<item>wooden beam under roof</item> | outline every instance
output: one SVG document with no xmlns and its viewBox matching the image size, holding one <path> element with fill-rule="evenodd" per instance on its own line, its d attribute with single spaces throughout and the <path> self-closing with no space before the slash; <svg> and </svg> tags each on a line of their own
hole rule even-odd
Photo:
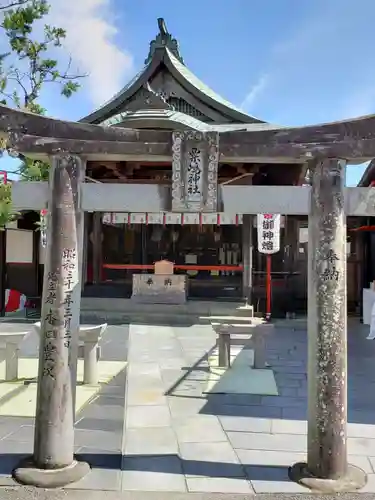
<svg viewBox="0 0 375 500">
<path fill-rule="evenodd" d="M 95 160 L 128 159 L 159 161 L 170 161 L 172 148 L 172 133 L 167 131 L 121 129 L 114 127 L 108 128 L 81 123 L 67 122 L 11 109 L 0 105 L 0 134 L 10 140 L 10 147 L 26 155 L 44 157 L 60 153 L 70 153 L 79 154 Z M 220 161 L 241 163 L 250 162 L 267 162 L 278 161 L 286 163 L 294 161 L 305 163 L 308 159 L 330 157 L 358 161 L 375 158 L 375 114 L 353 120 L 344 121 L 312 126 L 265 130 L 220 133 Z"/>
<path fill-rule="evenodd" d="M 371 139 L 345 140 L 340 142 L 319 144 L 311 144 L 307 143 L 299 144 L 290 143 L 272 144 L 259 144 L 227 143 L 220 146 L 220 158 L 225 161 L 235 163 L 263 161 L 267 163 L 292 163 L 294 159 L 298 163 L 304 162 L 308 159 L 329 157 L 346 159 L 350 161 L 366 160 L 375 156 L 375 138 Z M 84 156 L 88 159 L 104 160 L 106 159 L 117 160 L 129 158 L 141 158 L 145 160 L 161 157 L 170 160 L 172 146 L 170 141 L 165 142 L 163 138 L 162 142 L 146 143 L 139 141 L 124 142 L 120 141 L 79 141 L 72 139 L 48 139 L 32 136 L 20 136 L 12 142 L 12 148 L 27 156 L 45 159 L 49 156 L 66 152 Z"/>
</svg>

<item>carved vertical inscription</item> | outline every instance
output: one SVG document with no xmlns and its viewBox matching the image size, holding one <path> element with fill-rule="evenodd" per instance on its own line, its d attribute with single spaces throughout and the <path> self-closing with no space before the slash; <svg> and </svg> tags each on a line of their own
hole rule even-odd
<svg viewBox="0 0 375 500">
<path fill-rule="evenodd" d="M 340 276 L 340 271 L 338 270 L 336 265 L 339 259 L 336 253 L 331 249 L 330 249 L 327 254 L 322 256 L 324 270 L 323 269 L 322 277 L 323 281 L 338 281 Z M 324 265 L 325 261 L 325 267 Z"/>
<path fill-rule="evenodd" d="M 189 202 L 201 202 L 203 195 L 203 168 L 202 153 L 200 149 L 193 147 L 188 153 L 188 161 L 186 175 L 186 200 Z"/>
<path fill-rule="evenodd" d="M 64 275 L 64 289 L 63 293 L 64 299 L 64 347 L 69 348 L 71 344 L 72 334 L 71 327 L 72 329 L 72 322 L 74 302 L 73 293 L 74 287 L 78 286 L 78 256 L 75 248 L 63 249 L 62 263 L 62 267 Z"/>
<path fill-rule="evenodd" d="M 173 133 L 172 152 L 172 210 L 188 212 L 217 211 L 217 183 L 219 148 L 219 135 L 216 133 L 207 133 L 192 131 L 176 131 Z"/>
<path fill-rule="evenodd" d="M 71 328 L 72 316 L 72 307 L 74 303 L 72 295 L 73 289 L 78 283 L 78 264 L 77 253 L 75 249 L 63 249 L 61 261 L 62 261 L 61 272 L 49 272 L 47 280 L 48 285 L 45 302 L 45 317 L 44 315 L 45 328 L 44 363 L 43 376 L 55 378 L 54 370 L 58 361 L 56 357 L 58 350 L 56 343 L 60 341 L 60 337 L 64 340 L 63 344 L 65 348 L 69 348 L 72 336 Z M 61 275 L 63 282 L 63 287 L 62 302 L 57 301 L 58 284 Z M 60 308 L 63 308 L 63 319 L 60 319 Z"/>
<path fill-rule="evenodd" d="M 345 161 L 327 159 L 316 163 L 311 168 L 312 180 L 311 207 L 309 216 L 308 325 L 309 360 L 308 367 L 309 398 L 308 447 L 308 469 L 316 478 L 335 479 L 345 476 L 347 469 L 346 431 L 347 415 L 346 387 L 347 369 L 346 323 L 347 319 L 346 298 L 346 227 L 343 195 L 344 189 Z"/>
<path fill-rule="evenodd" d="M 74 410 L 79 324 L 81 286 L 80 277 L 83 214 L 80 205 L 80 192 L 84 174 L 84 163 L 78 156 L 62 155 L 53 158 L 50 179 L 49 219 L 42 304 L 40 349 L 39 356 L 39 370 L 34 449 L 34 461 L 39 468 L 50 469 L 57 469 L 71 464 L 73 460 L 74 442 Z"/>
<path fill-rule="evenodd" d="M 72 295 L 73 289 L 78 283 L 78 264 L 77 253 L 75 249 L 64 249 L 62 253 L 61 263 L 62 261 L 61 272 L 49 272 L 47 280 L 48 285 L 45 302 L 45 317 L 44 315 L 45 329 L 44 362 L 43 376 L 55 378 L 54 370 L 58 363 L 57 356 L 59 352 L 56 344 L 62 339 L 65 348 L 69 348 L 72 336 L 71 328 L 72 316 L 72 307 L 74 303 Z M 60 278 L 63 282 L 62 302 L 57 301 L 58 285 Z M 61 319 L 60 309 L 63 309 L 63 318 Z"/>
<path fill-rule="evenodd" d="M 47 279 L 47 296 L 45 300 L 45 307 L 42 311 L 46 311 L 44 316 L 45 328 L 45 340 L 43 353 L 44 359 L 42 375 L 44 377 L 48 377 L 55 378 L 55 374 L 54 370 L 57 361 L 56 356 L 58 352 L 56 341 L 58 339 L 59 331 L 58 319 L 55 311 L 57 303 L 57 289 L 59 278 L 59 273 L 55 272 L 48 272 Z"/>
</svg>

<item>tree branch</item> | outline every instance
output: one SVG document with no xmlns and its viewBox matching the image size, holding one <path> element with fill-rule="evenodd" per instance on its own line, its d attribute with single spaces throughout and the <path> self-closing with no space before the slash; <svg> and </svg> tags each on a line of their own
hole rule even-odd
<svg viewBox="0 0 375 500">
<path fill-rule="evenodd" d="M 17 104 L 14 99 L 14 97 L 10 94 L 7 93 L 3 91 L 2 93 L 4 97 L 12 101 L 13 101 L 13 102 L 16 106 Z"/>
<path fill-rule="evenodd" d="M 69 71 L 72 63 L 72 57 L 69 57 L 69 62 L 66 69 L 64 73 L 60 75 L 60 78 L 65 79 L 71 79 L 71 80 L 75 79 L 84 78 L 88 76 L 88 74 L 85 74 L 69 75 Z"/>
<path fill-rule="evenodd" d="M 61 83 L 61 80 L 74 80 L 78 79 L 85 78 L 89 75 L 87 74 L 84 74 L 80 75 L 59 75 L 58 79 L 49 79 L 47 78 L 42 81 L 45 83 Z"/>
<path fill-rule="evenodd" d="M 13 74 L 16 76 L 11 76 L 7 78 L 10 80 L 12 80 L 16 82 L 21 88 L 24 94 L 24 101 L 25 105 L 28 98 L 28 92 L 25 86 L 22 81 L 26 74 L 21 75 L 19 70 L 16 68 L 13 69 Z"/>
<path fill-rule="evenodd" d="M 74 80 L 78 79 L 85 78 L 89 75 L 87 74 L 69 74 L 69 71 L 72 63 L 72 59 L 73 58 L 69 57 L 69 61 L 66 69 L 63 73 L 59 73 L 58 78 L 47 79 L 47 78 L 42 81 L 50 83 L 53 82 L 57 82 L 63 80 Z M 54 70 L 45 69 L 44 71 L 46 75 L 53 75 Z"/>
<path fill-rule="evenodd" d="M 31 0 L 15 0 L 5 5 L 0 5 L 0 11 L 6 10 L 11 8 L 14 7 L 18 7 L 24 5 L 30 1 Z"/>
</svg>

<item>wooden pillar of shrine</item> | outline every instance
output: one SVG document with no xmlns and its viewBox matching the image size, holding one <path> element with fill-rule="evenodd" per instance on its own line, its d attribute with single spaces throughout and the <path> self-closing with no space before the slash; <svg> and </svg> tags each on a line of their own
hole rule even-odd
<svg viewBox="0 0 375 500">
<path fill-rule="evenodd" d="M 324 492 L 333 492 L 350 491 L 363 487 L 366 481 L 363 471 L 348 464 L 347 457 L 347 343 L 346 236 L 346 220 L 344 208 L 345 161 L 333 159 L 315 162 L 311 167 L 312 175 L 312 187 L 309 218 L 308 267 L 308 448 L 307 463 L 296 463 L 290 470 L 291 478 L 312 489 Z"/>
<path fill-rule="evenodd" d="M 89 239 L 88 228 L 89 227 L 88 220 L 89 215 L 86 211 L 84 214 L 83 242 L 82 255 L 82 266 L 81 270 L 82 274 L 82 282 L 81 280 L 82 291 L 85 284 L 87 281 L 87 276 L 88 254 L 88 237 Z"/>
<path fill-rule="evenodd" d="M 294 275 L 293 275 L 296 265 L 299 242 L 299 225 L 297 216 L 284 216 L 285 237 L 284 242 L 284 255 L 283 270 L 285 274 L 284 288 L 285 292 L 284 297 L 284 308 L 288 318 L 290 314 L 294 316 L 296 312 L 296 308 L 295 293 L 296 289 Z"/>
<path fill-rule="evenodd" d="M 363 322 L 363 294 L 362 289 L 370 287 L 371 277 L 371 261 L 372 263 L 371 254 L 371 232 L 364 231 L 360 233 L 361 245 L 361 251 L 359 257 L 361 263 L 360 286 L 361 290 L 360 297 L 360 306 L 361 322 Z M 361 219 L 360 225 L 370 225 L 370 218 L 366 217 Z"/>
<path fill-rule="evenodd" d="M 47 242 L 42 303 L 38 385 L 33 456 L 14 471 L 15 479 L 23 484 L 46 488 L 61 487 L 80 479 L 90 471 L 89 464 L 74 460 L 74 440 L 75 396 L 81 293 L 81 276 L 84 214 L 81 208 L 81 191 L 85 170 L 85 163 L 79 156 L 71 155 L 53 156 L 50 174 L 49 222 L 47 233 Z"/>
<path fill-rule="evenodd" d="M 285 251 L 284 266 L 284 271 L 289 273 L 294 271 L 294 267 L 297 256 L 298 249 L 299 229 L 298 219 L 296 216 L 292 216 L 284 216 L 285 224 L 285 243 L 284 247 Z"/>
<path fill-rule="evenodd" d="M 252 289 L 253 253 L 253 215 L 243 214 L 242 233 L 242 253 L 243 269 L 242 286 L 243 292 L 243 297 L 247 305 L 251 305 L 252 301 Z"/>
<path fill-rule="evenodd" d="M 93 250 L 92 255 L 93 263 L 92 261 L 93 271 L 93 284 L 97 284 L 101 282 L 102 268 L 102 212 L 93 212 L 92 238 L 92 248 Z"/>
<path fill-rule="evenodd" d="M 6 306 L 6 299 L 7 277 L 7 228 L 0 228 L 0 316 L 3 317 L 5 316 Z"/>
</svg>

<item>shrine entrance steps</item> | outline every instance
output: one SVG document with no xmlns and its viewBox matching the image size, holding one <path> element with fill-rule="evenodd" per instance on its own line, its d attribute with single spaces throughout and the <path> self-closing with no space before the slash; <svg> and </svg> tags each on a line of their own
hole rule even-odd
<svg viewBox="0 0 375 500">
<path fill-rule="evenodd" d="M 105 321 L 111 323 L 131 323 L 170 324 L 170 323 L 183 325 L 196 324 L 209 324 L 212 317 L 217 316 L 233 321 L 233 318 L 253 318 L 254 311 L 252 306 L 245 307 L 244 302 L 198 301 L 188 301 L 184 304 L 175 305 L 157 304 L 144 304 L 136 303 L 129 299 L 115 298 L 102 298 L 82 297 L 81 308 L 81 323 L 95 323 Z"/>
</svg>

